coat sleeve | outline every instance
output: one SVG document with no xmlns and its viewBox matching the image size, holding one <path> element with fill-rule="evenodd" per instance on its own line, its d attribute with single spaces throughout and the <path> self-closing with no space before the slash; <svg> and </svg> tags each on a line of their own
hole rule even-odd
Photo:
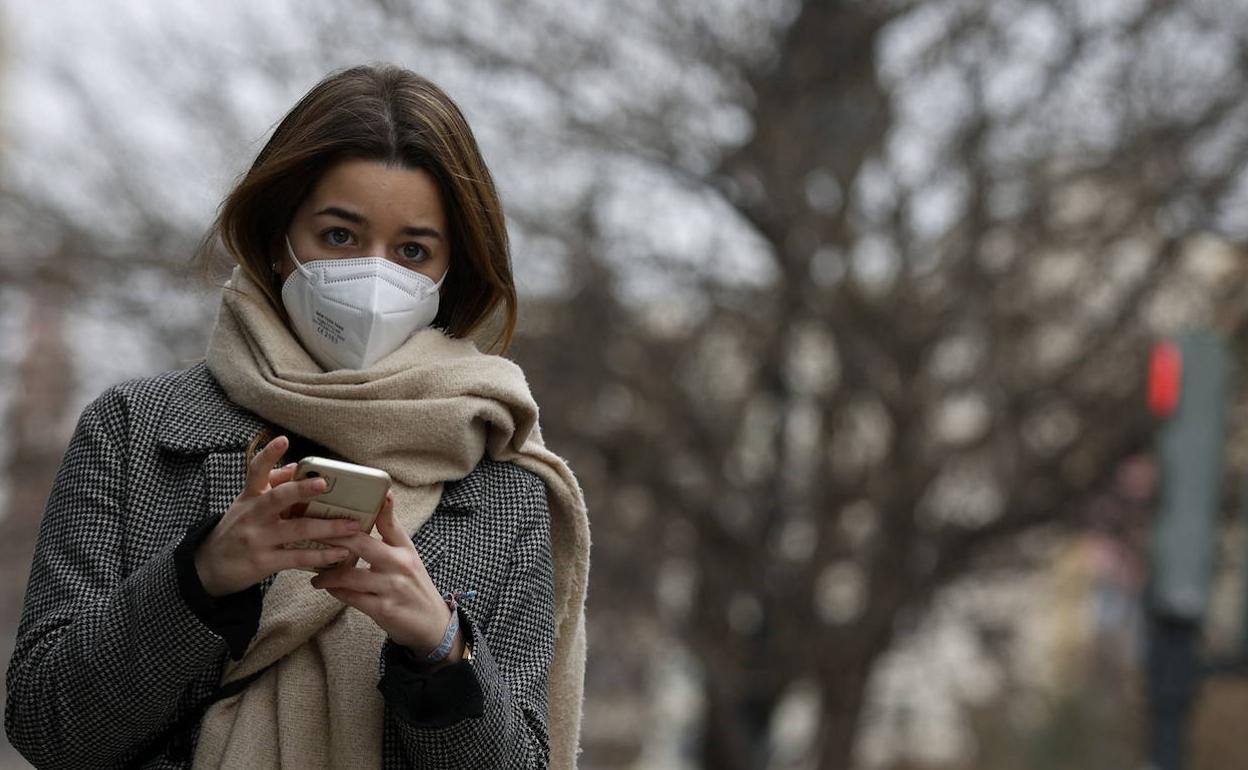
<svg viewBox="0 0 1248 770">
<path fill-rule="evenodd" d="M 482 703 L 479 716 L 462 716 L 462 705 L 449 703 L 426 721 L 414 722 L 406 716 L 409 712 L 386 703 L 387 730 L 398 735 L 406 766 L 472 770 L 503 768 L 532 769 L 549 767 L 548 674 L 554 651 L 554 589 L 550 534 L 550 518 L 544 482 L 535 476 L 523 500 L 523 522 L 494 612 L 488 623 L 475 617 L 470 608 L 461 604 L 459 612 L 472 644 L 474 661 L 451 665 L 437 672 L 451 677 L 471 670 L 479 685 Z"/>
<path fill-rule="evenodd" d="M 39 768 L 113 767 L 124 764 L 127 756 L 171 722 L 181 693 L 199 671 L 218 662 L 227 648 L 225 640 L 205 625 L 180 596 L 174 553 L 180 541 L 168 542 L 131 574 L 123 574 L 121 560 L 127 517 L 127 412 L 114 387 L 90 404 L 82 413 L 58 471 L 40 525 L 13 655 L 8 664 L 5 727 L 10 743 Z"/>
<path fill-rule="evenodd" d="M 215 598 L 205 590 L 194 563 L 194 555 L 199 546 L 224 515 L 220 511 L 202 521 L 192 525 L 183 536 L 174 553 L 175 569 L 181 597 L 204 625 L 226 641 L 232 660 L 241 660 L 258 630 L 263 607 L 263 595 L 259 582 L 238 592 Z"/>
</svg>

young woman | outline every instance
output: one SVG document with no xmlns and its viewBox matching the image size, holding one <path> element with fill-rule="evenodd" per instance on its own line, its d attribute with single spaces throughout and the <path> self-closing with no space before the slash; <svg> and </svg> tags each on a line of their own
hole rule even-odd
<svg viewBox="0 0 1248 770">
<path fill-rule="evenodd" d="M 37 767 L 283 768 L 571 768 L 576 764 L 585 653 L 584 612 L 590 532 L 581 490 L 565 462 L 544 447 L 523 372 L 505 357 L 480 351 L 469 338 L 495 321 L 492 347 L 505 352 L 516 320 L 516 297 L 501 206 L 470 129 L 454 103 L 432 83 L 396 66 L 369 66 L 334 73 L 318 84 L 289 112 L 225 202 L 200 256 L 219 239 L 235 262 L 204 361 L 189 368 L 112 386 L 83 410 L 43 514 L 8 682 L 5 728 L 13 744 Z M 346 521 L 298 516 L 325 487 L 323 479 L 294 480 L 295 461 L 311 454 L 385 469 L 394 481 L 372 534 Z M 285 547 L 309 539 L 321 548 Z"/>
</svg>

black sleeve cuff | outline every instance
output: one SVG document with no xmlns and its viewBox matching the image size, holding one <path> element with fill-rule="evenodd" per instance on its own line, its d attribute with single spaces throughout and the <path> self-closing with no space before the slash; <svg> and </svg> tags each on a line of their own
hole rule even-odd
<svg viewBox="0 0 1248 770">
<path fill-rule="evenodd" d="M 419 728 L 433 728 L 450 726 L 467 718 L 479 718 L 484 712 L 484 695 L 471 661 L 463 660 L 433 671 L 407 648 L 387 638 L 383 648 L 384 672 L 377 686 L 389 706 L 405 721 Z M 460 611 L 460 628 L 466 642 L 471 644 L 473 639 L 471 626 L 464 613 Z"/>
<path fill-rule="evenodd" d="M 180 593 L 190 608 L 206 626 L 227 642 L 232 660 L 240 660 L 258 629 L 262 607 L 262 594 L 259 582 L 241 591 L 221 597 L 212 597 L 205 591 L 194 564 L 194 554 L 197 547 L 222 517 L 219 513 L 191 526 L 175 550 L 174 559 Z"/>
</svg>

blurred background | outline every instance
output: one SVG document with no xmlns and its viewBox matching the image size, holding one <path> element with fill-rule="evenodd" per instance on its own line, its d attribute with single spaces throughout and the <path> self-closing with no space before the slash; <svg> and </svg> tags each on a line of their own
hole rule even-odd
<svg viewBox="0 0 1248 770">
<path fill-rule="evenodd" d="M 220 200 L 291 104 L 331 69 L 368 61 L 395 61 L 439 82 L 466 112 L 504 197 L 522 303 L 520 336 L 510 355 L 524 367 L 540 405 L 546 440 L 577 472 L 589 502 L 593 535 L 583 769 L 1045 770 L 1143 768 L 1155 733 L 1147 638 L 1157 526 L 1169 478 L 1162 434 L 1176 412 L 1148 407 L 1150 359 L 1156 343 L 1202 329 L 1232 364 L 1248 353 L 1248 5 L 1238 0 L 634 0 L 193 2 L 0 0 L 0 647 L 9 659 L 39 517 L 80 409 L 112 383 L 188 365 L 203 353 L 220 294 L 187 265 Z M 1248 404 L 1229 373 L 1225 403 L 1204 401 L 1220 431 L 1204 530 L 1178 531 L 1202 593 L 1177 614 L 1207 675 L 1190 707 L 1188 768 L 1248 768 L 1248 744 L 1239 738 L 1248 690 L 1238 674 L 1243 643 Z M 6 744 L 5 767 L 27 767 Z"/>
</svg>

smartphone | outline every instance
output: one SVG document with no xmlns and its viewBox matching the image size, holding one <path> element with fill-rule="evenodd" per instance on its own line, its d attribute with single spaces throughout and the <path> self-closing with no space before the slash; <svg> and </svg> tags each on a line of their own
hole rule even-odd
<svg viewBox="0 0 1248 770">
<path fill-rule="evenodd" d="M 326 491 L 307 503 L 300 515 L 322 518 L 354 518 L 360 523 L 360 533 L 371 533 L 392 481 L 389 474 L 382 469 L 309 455 L 298 462 L 294 480 L 323 477 L 327 484 Z M 302 540 L 284 544 L 284 548 L 305 548 L 324 549 L 331 546 L 313 540 Z M 343 562 L 339 561 L 319 567 L 299 567 L 306 571 L 320 572 L 334 568 Z"/>
</svg>

